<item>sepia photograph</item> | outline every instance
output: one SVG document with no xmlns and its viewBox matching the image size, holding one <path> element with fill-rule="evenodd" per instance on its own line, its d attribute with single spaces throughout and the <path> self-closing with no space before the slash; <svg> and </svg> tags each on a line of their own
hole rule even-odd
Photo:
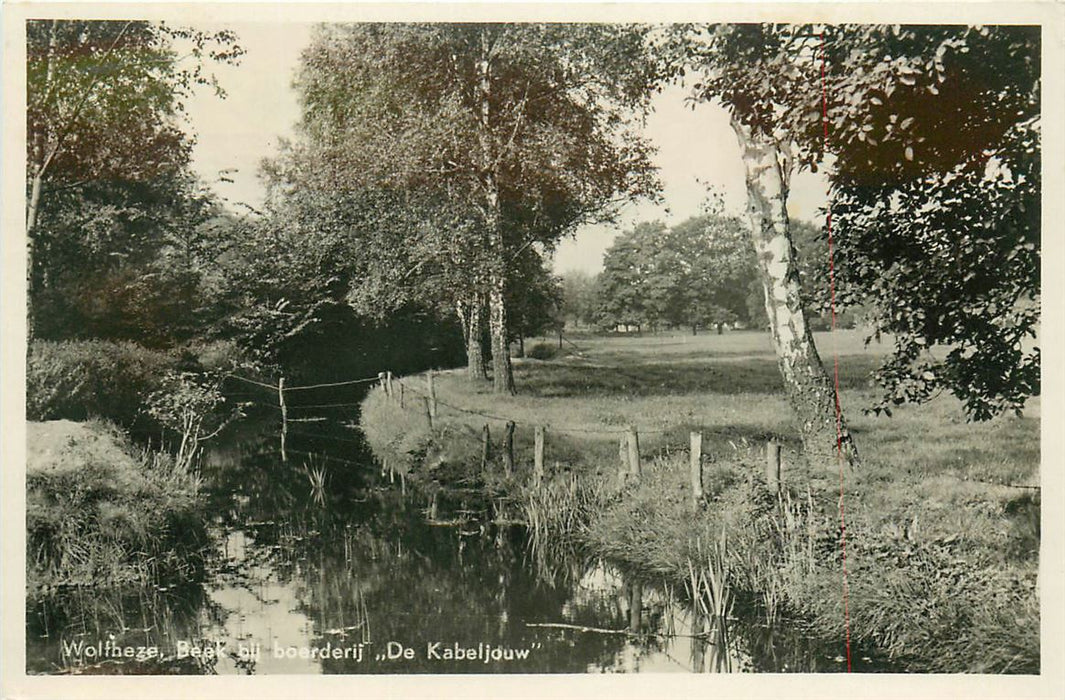
<svg viewBox="0 0 1065 700">
<path fill-rule="evenodd" d="M 1041 341 L 1043 234 L 1044 172 L 1061 192 L 1060 114 L 1044 120 L 1048 76 L 1060 101 L 1061 13 L 1036 2 L 1017 20 L 966 11 L 922 21 L 806 8 L 715 15 L 711 5 L 631 12 L 481 6 L 300 12 L 202 5 L 5 6 L 4 181 L 5 287 L 25 290 L 4 300 L 5 385 L 24 374 L 24 395 L 5 394 L 4 438 L 5 522 L 5 641 L 22 649 L 5 676 L 427 676 L 657 674 L 839 674 L 1061 677 L 1047 653 L 1046 614 L 1060 621 L 1060 554 L 1044 548 Z M 1053 126 L 1056 152 L 1043 158 L 1044 130 Z"/>
</svg>

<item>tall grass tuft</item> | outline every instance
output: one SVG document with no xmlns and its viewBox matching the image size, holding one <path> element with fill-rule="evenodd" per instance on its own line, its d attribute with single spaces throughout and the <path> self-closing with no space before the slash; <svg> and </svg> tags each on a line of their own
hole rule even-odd
<svg viewBox="0 0 1065 700">
<path fill-rule="evenodd" d="M 562 563 L 574 561 L 588 524 L 615 495 L 615 491 L 602 480 L 595 478 L 582 478 L 572 473 L 550 477 L 539 486 L 531 485 L 520 487 L 519 500 L 528 535 L 528 551 L 539 573 L 552 581 L 569 570 Z"/>
<path fill-rule="evenodd" d="M 326 485 L 328 480 L 328 475 L 324 463 L 314 464 L 313 459 L 309 462 L 302 463 L 302 470 L 308 481 L 311 496 L 315 504 L 324 508 L 325 502 Z"/>
</svg>

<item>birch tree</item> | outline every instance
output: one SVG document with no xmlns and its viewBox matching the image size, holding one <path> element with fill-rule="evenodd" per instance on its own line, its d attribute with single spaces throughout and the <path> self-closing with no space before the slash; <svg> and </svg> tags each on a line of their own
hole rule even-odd
<svg viewBox="0 0 1065 700">
<path fill-rule="evenodd" d="M 197 85 L 208 86 L 223 94 L 214 77 L 205 70 L 207 62 L 236 62 L 243 53 L 231 31 L 207 32 L 140 21 L 32 20 L 27 22 L 27 79 L 26 228 L 28 241 L 29 319 L 30 336 L 34 327 L 33 300 L 47 279 L 38 254 L 43 216 L 58 194 L 80 193 L 93 186 L 113 189 L 132 185 L 143 189 L 184 178 L 189 161 L 192 141 L 183 131 L 179 120 L 185 101 Z M 109 214 L 107 201 L 97 205 L 96 213 Z M 179 56 L 176 46 L 187 52 Z"/>
<path fill-rule="evenodd" d="M 812 461 L 834 465 L 837 439 L 848 463 L 858 457 L 806 321 L 787 205 L 789 178 L 798 168 L 827 169 L 838 241 L 834 263 L 842 303 L 873 303 L 874 333 L 898 333 L 894 349 L 877 375 L 888 391 L 879 407 L 927 399 L 943 388 L 960 396 L 971 418 L 987 418 L 1008 407 L 1018 410 L 1026 397 L 1039 392 L 1039 350 L 1024 347 L 1038 325 L 1039 75 L 1038 30 L 1022 27 L 855 25 L 751 25 L 676 27 L 682 64 L 697 76 L 692 98 L 722 105 L 729 111 L 745 168 L 752 238 L 762 276 L 766 309 L 789 399 L 798 418 L 805 448 Z M 937 342 L 946 348 L 946 359 L 938 362 L 927 350 Z"/>
<path fill-rule="evenodd" d="M 648 145 L 633 128 L 647 108 L 657 69 L 647 52 L 643 29 L 627 26 L 566 24 L 362 24 L 321 26 L 304 58 L 297 84 L 303 103 L 302 133 L 316 148 L 324 167 L 343 174 L 340 178 L 409 190 L 429 190 L 475 211 L 481 223 L 477 244 L 468 246 L 471 269 L 484 272 L 474 295 L 458 304 L 470 342 L 475 344 L 481 297 L 486 303 L 491 342 L 493 387 L 499 393 L 514 392 L 507 339 L 508 323 L 505 296 L 510 261 L 523 247 L 536 243 L 550 245 L 583 223 L 609 220 L 624 201 L 656 192 Z"/>
<path fill-rule="evenodd" d="M 692 93 L 694 100 L 716 102 L 728 110 L 745 171 L 749 228 L 762 283 L 769 326 L 788 400 L 797 419 L 805 453 L 812 464 L 835 470 L 841 461 L 853 467 L 859 459 L 836 396 L 832 379 L 824 369 L 805 312 L 797 259 L 787 209 L 789 181 L 799 164 L 817 168 L 822 155 L 822 91 L 819 34 L 812 27 L 750 24 L 681 28 L 683 55 L 697 77 Z"/>
</svg>

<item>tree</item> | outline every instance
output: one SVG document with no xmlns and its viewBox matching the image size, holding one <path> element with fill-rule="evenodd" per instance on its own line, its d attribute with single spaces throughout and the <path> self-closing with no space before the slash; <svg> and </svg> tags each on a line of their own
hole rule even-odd
<svg viewBox="0 0 1065 700">
<path fill-rule="evenodd" d="M 612 328 L 621 325 L 652 326 L 662 321 L 662 290 L 669 288 L 667 283 L 654 284 L 655 272 L 653 261 L 654 241 L 664 235 L 667 229 L 664 223 L 658 221 L 638 223 L 633 230 L 620 234 L 604 255 L 603 264 L 604 268 L 598 277 L 597 292 L 597 314 L 601 325 Z"/>
<path fill-rule="evenodd" d="M 1025 353 L 1022 343 L 1038 320 L 1038 218 L 1031 218 L 1038 198 L 1038 32 L 1030 28 L 739 25 L 686 28 L 678 45 L 686 63 L 700 75 L 694 98 L 717 101 L 730 112 L 746 169 L 752 233 L 762 270 L 771 329 L 791 403 L 799 417 L 806 453 L 821 462 L 830 461 L 827 446 L 836 442 L 852 463 L 856 455 L 806 323 L 786 205 L 789 178 L 796 167 L 821 168 L 832 154 L 833 211 L 841 238 L 839 268 L 844 302 L 870 300 L 867 289 L 878 295 L 877 329 L 901 332 L 893 354 L 880 372 L 892 402 L 929 397 L 933 386 L 949 387 L 964 398 L 972 417 L 985 417 L 1038 391 L 1038 349 Z M 932 341 L 954 346 L 943 363 L 917 358 Z M 944 264 L 926 264 L 938 255 Z"/>
<path fill-rule="evenodd" d="M 508 276 L 508 286 L 506 292 L 506 303 L 510 317 L 510 339 L 519 343 L 519 356 L 524 356 L 524 338 L 552 331 L 561 332 L 564 325 L 563 309 L 563 292 L 561 279 L 553 274 L 549 262 L 538 252 L 530 246 L 524 250 L 512 264 L 512 274 Z"/>
<path fill-rule="evenodd" d="M 589 325 L 595 322 L 596 287 L 597 281 L 596 277 L 584 271 L 578 270 L 571 270 L 561 275 L 562 293 L 562 313 L 564 322 L 572 322 L 574 326 Z"/>
<path fill-rule="evenodd" d="M 48 263 L 59 250 L 94 249 L 122 255 L 129 236 L 150 236 L 153 216 L 190 192 L 187 173 L 192 140 L 177 125 L 184 100 L 197 85 L 210 85 L 222 94 L 213 77 L 203 71 L 205 61 L 235 62 L 243 52 L 232 33 L 224 30 L 214 34 L 140 21 L 29 20 L 27 24 L 27 172 L 26 227 L 28 239 L 29 325 L 31 337 L 35 327 L 34 307 L 55 268 Z M 178 56 L 173 46 L 178 43 L 189 50 L 188 60 Z"/>
<path fill-rule="evenodd" d="M 380 321 L 398 310 L 419 307 L 440 313 L 456 313 L 461 323 L 467 352 L 469 378 L 482 381 L 486 376 L 482 348 L 485 268 L 483 230 L 479 215 L 472 207 L 429 188 L 399 188 L 345 169 L 308 139 L 297 144 L 285 143 L 278 155 L 264 162 L 262 173 L 268 183 L 267 217 L 280 227 L 303 232 L 302 240 L 310 256 L 317 256 L 319 250 L 329 251 L 346 292 L 347 303 L 360 315 Z"/>
<path fill-rule="evenodd" d="M 689 326 L 695 333 L 700 326 L 726 323 L 748 318 L 747 287 L 756 274 L 754 257 L 748 243 L 745 228 L 738 219 L 717 214 L 691 218 L 669 229 L 660 222 L 641 224 L 617 238 L 604 257 L 604 270 L 600 277 L 600 313 L 605 324 L 618 324 Z"/>
<path fill-rule="evenodd" d="M 719 330 L 723 324 L 747 317 L 746 287 L 756 275 L 754 257 L 750 248 L 745 226 L 736 218 L 713 214 L 691 218 L 671 228 L 662 241 L 656 256 L 656 267 L 661 275 L 672 275 L 673 284 L 665 318 L 674 326 L 688 325 L 695 334 L 698 327 L 717 323 Z"/>
<path fill-rule="evenodd" d="M 506 282 L 512 255 L 531 243 L 550 245 L 582 223 L 609 219 L 622 201 L 655 192 L 647 145 L 628 125 L 647 108 L 655 66 L 646 53 L 642 30 L 632 26 L 511 24 L 358 24 L 321 27 L 305 56 L 297 83 L 304 106 L 302 133 L 324 169 L 340 180 L 412 191 L 429 190 L 478 214 L 480 223 L 476 241 L 465 248 L 478 256 L 472 268 L 484 274 L 475 296 L 460 305 L 472 330 L 482 295 L 486 298 L 492 347 L 494 388 L 501 393 L 514 391 L 507 342 Z"/>
<path fill-rule="evenodd" d="M 818 33 L 810 27 L 750 24 L 746 25 L 717 25 L 681 28 L 679 46 L 685 64 L 699 75 L 692 94 L 696 101 L 715 101 L 728 110 L 739 144 L 746 177 L 750 233 L 762 282 L 770 330 L 789 402 L 798 420 L 805 453 L 812 464 L 836 468 L 837 456 L 852 467 L 859 459 L 830 380 L 820 360 L 805 313 L 797 262 L 787 209 L 788 182 L 796 166 L 818 167 L 823 151 L 820 113 L 822 92 Z"/>
<path fill-rule="evenodd" d="M 227 245 L 216 224 L 222 216 L 215 198 L 190 176 L 181 174 L 146 187 L 128 183 L 94 182 L 66 190 L 51 192 L 38 220 L 35 274 L 37 281 L 31 303 L 36 316 L 35 333 L 40 338 L 98 337 L 129 340 L 152 346 L 167 346 L 197 334 L 210 311 L 215 260 Z"/>
<path fill-rule="evenodd" d="M 843 303 L 869 303 L 874 335 L 893 335 L 893 351 L 876 374 L 885 391 L 875 410 L 890 413 L 890 406 L 908 401 L 921 402 L 947 389 L 960 398 L 970 419 L 984 420 L 1004 410 L 1020 411 L 1026 399 L 1040 389 L 1040 350 L 1027 339 L 1036 337 L 1040 314 L 1040 42 L 1039 27 L 880 27 L 828 32 L 825 50 L 841 84 L 864 105 L 856 129 L 835 129 L 831 147 L 839 154 L 831 175 L 831 204 L 837 248 L 837 295 Z M 835 120 L 854 113 L 830 93 L 828 113 Z"/>
</svg>

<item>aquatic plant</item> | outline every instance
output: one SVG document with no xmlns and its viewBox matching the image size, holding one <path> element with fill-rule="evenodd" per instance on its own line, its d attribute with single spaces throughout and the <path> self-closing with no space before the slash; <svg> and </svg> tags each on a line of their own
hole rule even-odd
<svg viewBox="0 0 1065 700">
<path fill-rule="evenodd" d="M 325 492 L 328 475 L 325 466 L 324 461 L 315 465 L 313 456 L 310 461 L 302 463 L 302 470 L 308 481 L 310 490 L 310 494 L 314 502 L 320 507 L 324 507 L 325 503 Z"/>
</svg>

